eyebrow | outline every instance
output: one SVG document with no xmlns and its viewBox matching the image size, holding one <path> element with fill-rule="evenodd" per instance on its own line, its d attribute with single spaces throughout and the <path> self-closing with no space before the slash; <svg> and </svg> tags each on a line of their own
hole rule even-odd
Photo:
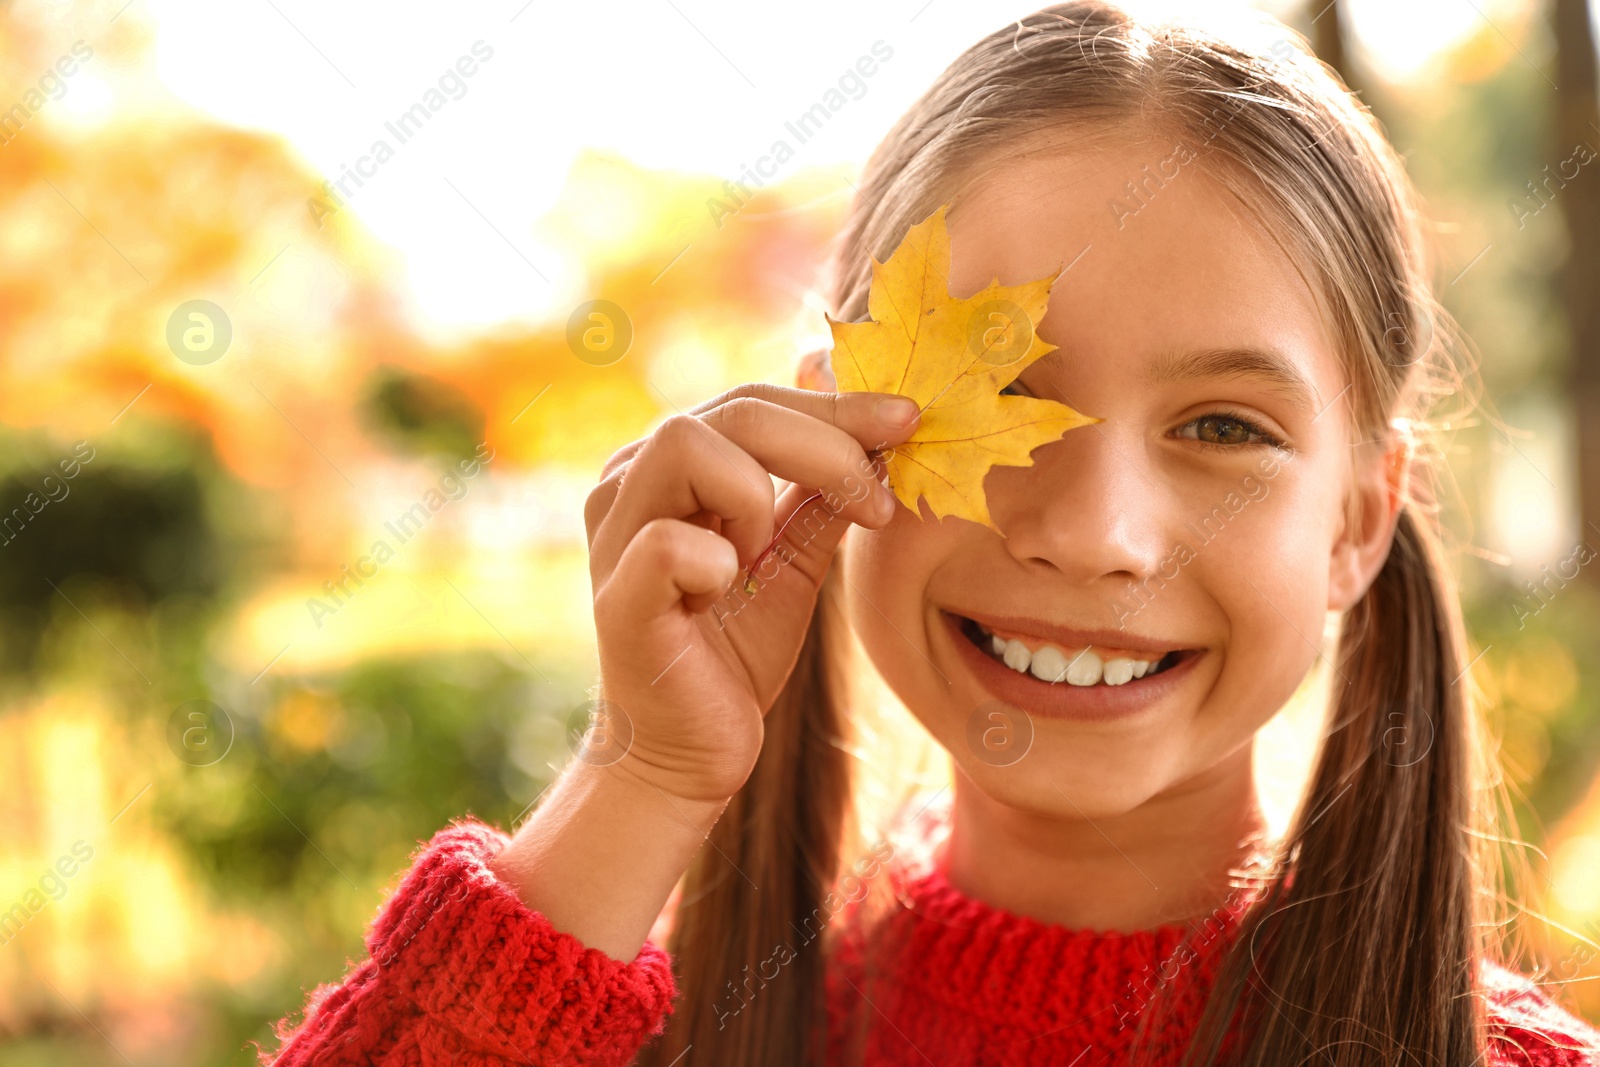
<svg viewBox="0 0 1600 1067">
<path fill-rule="evenodd" d="M 1202 379 L 1255 378 L 1264 382 L 1291 402 L 1309 413 L 1313 408 L 1313 398 L 1317 393 L 1315 387 L 1285 355 L 1273 349 L 1246 346 L 1209 349 L 1181 353 L 1167 352 L 1157 357 L 1147 372 L 1147 379 L 1155 385 Z"/>
</svg>

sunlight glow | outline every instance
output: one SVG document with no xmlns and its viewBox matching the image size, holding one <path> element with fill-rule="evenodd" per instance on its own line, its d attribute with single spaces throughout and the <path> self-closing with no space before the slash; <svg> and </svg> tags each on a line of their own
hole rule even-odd
<svg viewBox="0 0 1600 1067">
<path fill-rule="evenodd" d="M 511 0 L 490 14 L 482 7 L 436 9 L 428 19 L 396 19 L 368 26 L 366 12 L 291 2 L 232 10 L 191 0 L 150 0 L 123 17 L 155 21 L 158 75 L 169 91 L 225 123 L 282 135 L 329 181 L 350 174 L 381 139 L 395 152 L 358 186 L 346 181 L 349 208 L 376 236 L 405 254 L 413 315 L 432 334 L 552 317 L 575 302 L 585 282 L 557 252 L 529 237 L 535 222 L 554 206 L 568 168 L 583 147 L 611 148 L 646 166 L 710 175 L 705 194 L 747 171 L 780 139 L 791 140 L 796 157 L 780 165 L 772 180 L 787 180 L 810 168 L 860 163 L 921 90 L 974 38 L 1038 6 L 1014 0 L 979 6 L 920 2 L 865 17 L 849 0 L 831 0 L 797 20 L 789 10 L 707 0 L 673 6 L 626 4 L 616 11 L 632 32 L 608 36 L 603 57 L 588 48 L 587 13 Z M 1384 73 L 1409 74 L 1483 24 L 1472 5 L 1441 0 L 1399 5 L 1351 0 L 1350 13 L 1361 45 Z M 817 134 L 800 144 L 785 124 L 818 101 L 877 40 L 892 54 Z M 493 54 L 402 144 L 389 128 L 479 43 Z M 648 223 L 617 189 L 596 189 L 576 221 L 604 245 Z M 1513 27 L 1520 0 L 1481 5 L 1502 28 Z M 1243 0 L 1211 0 L 1208 9 L 1240 11 Z M 303 55 L 304 63 L 291 72 L 280 64 L 282 55 Z M 87 79 L 81 87 L 86 108 L 94 98 Z M 837 26 L 859 26 L 840 40 Z M 1281 2 L 1261 6 L 1288 15 Z"/>
</svg>

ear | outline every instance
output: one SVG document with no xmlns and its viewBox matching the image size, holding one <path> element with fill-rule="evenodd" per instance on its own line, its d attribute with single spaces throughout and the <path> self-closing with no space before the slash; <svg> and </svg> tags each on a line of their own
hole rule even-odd
<svg viewBox="0 0 1600 1067">
<path fill-rule="evenodd" d="M 1400 511 L 1408 497 L 1408 487 L 1415 442 L 1408 420 L 1395 419 L 1382 450 L 1365 449 L 1357 462 L 1353 489 L 1358 499 L 1357 519 L 1346 509 L 1343 529 L 1331 548 L 1328 610 L 1344 612 L 1356 604 L 1376 578 L 1390 551 Z"/>
<path fill-rule="evenodd" d="M 829 349 L 820 349 L 809 353 L 801 358 L 796 367 L 796 387 L 803 389 L 828 392 L 837 392 L 837 384 L 831 368 L 831 353 Z"/>
</svg>

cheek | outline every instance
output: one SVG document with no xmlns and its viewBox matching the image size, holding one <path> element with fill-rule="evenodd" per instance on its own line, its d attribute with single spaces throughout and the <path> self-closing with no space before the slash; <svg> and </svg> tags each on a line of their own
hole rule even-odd
<svg viewBox="0 0 1600 1067">
<path fill-rule="evenodd" d="M 843 556 L 844 596 L 852 626 L 864 649 L 887 684 L 913 712 L 926 708 L 942 694 L 931 687 L 939 678 L 930 665 L 928 627 L 925 610 L 929 580 L 939 563 L 953 551 L 938 523 L 924 522 L 902 507 L 888 526 L 875 531 L 853 526 L 847 533 Z"/>
<path fill-rule="evenodd" d="M 1154 725 L 1105 730 L 1039 721 L 1028 756 L 1014 765 L 992 766 L 971 748 L 971 718 L 983 709 L 961 701 L 939 671 L 937 645 L 929 638 L 928 599 L 965 574 L 958 561 L 994 550 L 961 524 L 924 522 L 903 509 L 884 530 L 850 529 L 841 561 L 850 622 L 885 683 L 982 791 L 1015 807 L 1054 811 L 1060 804 L 1059 783 L 1067 772 L 1080 789 L 1074 800 L 1092 817 L 1129 810 L 1164 789 L 1214 766 L 1249 740 L 1291 697 L 1321 653 L 1326 614 L 1329 546 L 1334 532 L 1322 518 L 1332 512 L 1337 480 L 1328 472 L 1286 471 L 1269 481 L 1267 490 L 1207 530 L 1175 520 L 1163 536 L 1187 543 L 1193 554 L 1148 610 L 1166 625 L 1192 627 L 1221 653 L 1195 704 Z M 1179 510 L 1186 519 L 1206 512 L 1187 504 Z M 1208 492 L 1208 506 L 1221 497 Z"/>
<path fill-rule="evenodd" d="M 843 550 L 844 575 L 847 580 L 846 594 L 853 626 L 869 648 L 886 644 L 881 639 L 885 632 L 890 634 L 912 622 L 918 636 L 923 629 L 918 618 L 931 562 L 920 561 L 926 553 L 918 520 L 902 509 L 888 526 L 876 531 L 854 526 L 847 532 Z M 904 654 L 916 655 L 908 646 Z"/>
<path fill-rule="evenodd" d="M 1324 502 L 1314 486 L 1280 483 L 1261 500 L 1248 502 L 1221 535 L 1196 549 L 1195 575 L 1224 617 L 1227 636 L 1224 663 L 1212 706 L 1250 721 L 1239 724 L 1251 730 L 1270 718 L 1296 690 L 1322 651 L 1327 614 L 1329 551 L 1329 531 L 1308 517 L 1322 514 Z"/>
</svg>

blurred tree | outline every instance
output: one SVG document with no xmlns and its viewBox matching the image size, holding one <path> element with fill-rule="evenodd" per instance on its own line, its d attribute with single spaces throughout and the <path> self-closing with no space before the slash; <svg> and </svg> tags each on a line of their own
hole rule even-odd
<svg viewBox="0 0 1600 1067">
<path fill-rule="evenodd" d="M 1311 20 L 1311 44 L 1317 56 L 1337 71 L 1351 91 L 1360 96 L 1362 87 L 1352 68 L 1347 42 L 1343 5 L 1337 0 L 1313 0 L 1306 6 Z"/>
<path fill-rule="evenodd" d="M 3 543 L 6 566 L 0 568 L 0 670 L 30 671 L 55 603 L 64 589 L 69 597 L 75 585 L 87 583 L 132 608 L 143 609 L 178 595 L 208 601 L 218 594 L 225 567 L 217 537 L 206 516 L 203 485 L 194 470 L 176 467 L 153 470 L 131 467 L 104 456 L 69 480 L 12 474 L 0 480 L 0 500 L 19 505 L 8 513 Z"/>
<path fill-rule="evenodd" d="M 407 451 L 443 454 L 451 458 L 467 458 L 484 438 L 485 420 L 483 411 L 457 387 L 433 377 L 394 367 L 382 367 L 369 380 L 364 406 L 368 421 L 387 438 Z"/>
<path fill-rule="evenodd" d="M 0 673 L 0 778 L 0 870 L 21 887 L 48 862 L 60 827 L 108 817 L 149 782 L 72 898 L 0 955 L 0 1064 L 255 1064 L 252 1039 L 271 1047 L 270 1025 L 362 951 L 362 930 L 417 841 L 466 812 L 511 828 L 570 754 L 566 729 L 594 672 L 589 651 L 545 646 L 546 619 L 575 597 L 574 630 L 587 630 L 580 515 L 559 479 L 587 476 L 660 417 L 746 379 L 789 380 L 797 316 L 813 331 L 819 316 L 801 298 L 839 225 L 846 172 L 803 172 L 761 191 L 725 228 L 712 230 L 703 203 L 722 176 L 649 170 L 609 151 L 583 154 L 537 236 L 582 266 L 584 294 L 620 304 L 635 330 L 626 358 L 597 367 L 574 352 L 561 314 L 548 322 L 429 342 L 391 298 L 397 278 L 352 209 L 315 226 L 303 205 L 322 180 L 279 139 L 218 125 L 160 91 L 139 4 L 18 6 L 0 39 L 6 71 L 45 71 L 60 52 L 61 27 L 41 14 L 93 11 L 94 45 L 121 107 L 101 124 L 55 126 L 56 109 L 5 144 L 0 175 L 0 507 L 14 522 L 0 549 L 0 659 L 22 673 Z M 1295 8 L 1312 46 L 1379 113 L 1447 218 L 1463 220 L 1461 266 L 1493 237 L 1497 250 L 1445 295 L 1483 348 L 1496 393 L 1552 390 L 1563 338 L 1546 227 L 1514 245 L 1477 226 L 1506 225 L 1505 198 L 1547 162 L 1551 135 L 1571 154 L 1572 133 L 1545 130 L 1551 86 L 1492 25 L 1448 58 L 1443 75 L 1389 84 L 1355 47 L 1348 4 L 1311 0 Z M 1475 669 L 1506 693 L 1505 741 L 1531 814 L 1552 821 L 1584 803 L 1600 754 L 1591 708 L 1600 691 L 1600 597 L 1566 596 L 1523 632 L 1499 576 L 1478 601 L 1473 630 L 1488 651 Z M 467 450 L 487 437 L 498 454 L 487 482 L 383 581 L 475 592 L 473 574 L 506 591 L 500 608 L 433 609 L 358 617 L 380 586 L 340 619 L 342 639 L 320 629 L 295 640 L 283 623 L 376 533 L 371 496 L 432 478 L 430 457 Z M 237 732 L 227 758 L 206 767 L 176 760 L 163 733 L 173 703 L 199 696 L 224 705 Z M 174 307 L 203 294 L 231 314 L 235 348 L 209 368 L 176 359 L 163 334 Z M 1594 40 L 1576 2 L 1554 16 L 1580 110 L 1563 109 L 1566 124 L 1593 143 Z M 55 464 L 81 436 L 105 447 L 61 492 L 24 453 Z M 1591 176 L 1559 194 L 1569 225 L 1590 212 L 1576 256 L 1596 254 Z M 1451 457 L 1476 511 L 1488 513 L 1491 464 L 1465 451 Z M 1592 257 L 1567 294 L 1576 316 L 1596 281 Z M 1593 318 L 1576 349 L 1599 380 Z M 532 648 L 537 668 L 505 651 Z"/>
<path fill-rule="evenodd" d="M 1587 0 L 1554 0 L 1555 39 L 1557 43 L 1555 140 L 1553 156 L 1562 172 L 1546 195 L 1553 196 L 1560 190 L 1568 241 L 1567 257 L 1561 272 L 1561 287 L 1570 331 L 1571 359 L 1569 372 L 1577 411 L 1580 502 L 1584 537 L 1600 529 L 1600 193 L 1594 177 L 1596 146 L 1600 139 L 1600 88 L 1597 83 L 1596 45 Z M 1587 164 L 1574 177 L 1564 172 L 1582 160 Z"/>
</svg>

